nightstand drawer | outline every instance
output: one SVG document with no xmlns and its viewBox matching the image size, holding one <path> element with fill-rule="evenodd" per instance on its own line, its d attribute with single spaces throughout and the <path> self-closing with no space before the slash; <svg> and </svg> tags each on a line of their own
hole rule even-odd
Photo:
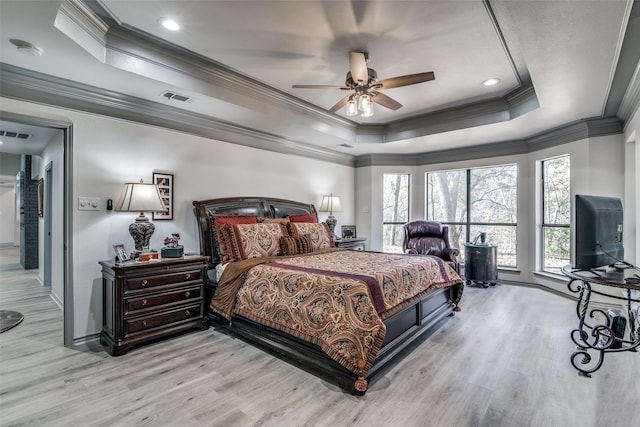
<svg viewBox="0 0 640 427">
<path fill-rule="evenodd" d="M 195 319 L 202 317 L 201 308 L 201 304 L 198 303 L 170 311 L 162 312 L 157 314 L 134 319 L 125 319 L 125 336 L 159 327 L 163 327 L 170 324 Z"/>
<path fill-rule="evenodd" d="M 202 291 L 201 286 L 196 286 L 159 294 L 127 299 L 125 301 L 125 315 L 131 314 L 137 311 L 170 304 L 181 303 L 188 300 L 199 299 L 202 297 Z"/>
<path fill-rule="evenodd" d="M 180 272 L 146 276 L 142 277 L 129 278 L 125 279 L 125 290 L 135 290 L 146 289 L 164 285 L 167 285 L 176 283 L 200 280 L 202 279 L 201 275 L 203 271 L 199 270 L 191 270 Z"/>
</svg>

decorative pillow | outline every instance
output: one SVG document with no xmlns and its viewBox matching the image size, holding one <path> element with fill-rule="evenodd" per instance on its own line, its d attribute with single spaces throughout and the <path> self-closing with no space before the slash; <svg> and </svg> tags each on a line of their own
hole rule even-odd
<svg viewBox="0 0 640 427">
<path fill-rule="evenodd" d="M 282 223 L 286 224 L 286 223 L 290 222 L 288 218 L 260 218 L 260 222 L 265 223 Z"/>
<path fill-rule="evenodd" d="M 290 222 L 304 223 L 318 223 L 317 215 L 310 213 L 308 214 L 296 214 L 288 215 L 288 218 Z"/>
<path fill-rule="evenodd" d="M 226 263 L 230 261 L 231 248 L 229 246 L 226 234 L 223 229 L 227 224 L 244 224 L 257 223 L 258 219 L 257 215 L 242 215 L 237 214 L 233 215 L 212 215 L 212 226 L 216 249 L 220 258 L 221 263 Z"/>
<path fill-rule="evenodd" d="M 232 261 L 244 259 L 279 255 L 280 249 L 280 238 L 287 235 L 285 224 L 273 223 L 258 223 L 254 224 L 229 224 L 225 226 L 228 238 L 231 247 Z"/>
<path fill-rule="evenodd" d="M 304 223 L 290 222 L 288 225 L 290 235 L 294 237 L 301 237 L 306 235 L 310 240 L 314 251 L 319 249 L 335 247 L 331 231 L 326 223 Z"/>
<path fill-rule="evenodd" d="M 294 255 L 308 253 L 313 251 L 313 245 L 311 239 L 306 235 L 297 237 L 284 236 L 280 238 L 280 251 L 281 255 Z"/>
</svg>

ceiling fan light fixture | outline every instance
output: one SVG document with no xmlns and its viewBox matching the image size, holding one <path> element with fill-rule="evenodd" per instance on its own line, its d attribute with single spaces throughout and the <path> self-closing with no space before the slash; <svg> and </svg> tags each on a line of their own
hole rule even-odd
<svg viewBox="0 0 640 427">
<path fill-rule="evenodd" d="M 371 97 L 368 93 L 364 93 L 359 95 L 358 100 L 358 109 L 362 112 L 363 112 L 368 110 L 370 105 L 371 105 Z"/>
<path fill-rule="evenodd" d="M 370 117 L 374 115 L 373 103 L 370 102 L 367 106 L 367 108 L 361 111 L 361 117 Z"/>
<path fill-rule="evenodd" d="M 358 109 L 357 104 L 355 98 L 356 97 L 352 95 L 346 105 L 346 115 L 349 116 L 354 116 L 358 114 Z"/>
</svg>

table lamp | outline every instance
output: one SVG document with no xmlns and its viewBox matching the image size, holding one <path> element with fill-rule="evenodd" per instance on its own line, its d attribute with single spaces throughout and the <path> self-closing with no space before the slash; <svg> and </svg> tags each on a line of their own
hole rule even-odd
<svg viewBox="0 0 640 427">
<path fill-rule="evenodd" d="M 330 195 L 324 195 L 318 212 L 329 212 L 329 215 L 326 221 L 332 233 L 335 235 L 334 230 L 337 223 L 337 219 L 333 216 L 333 212 L 342 212 L 342 210 L 340 202 L 339 197 L 335 196 L 331 193 Z"/>
<path fill-rule="evenodd" d="M 149 241 L 155 230 L 155 225 L 143 214 L 146 212 L 162 212 L 167 209 L 162 200 L 160 192 L 157 185 L 143 183 L 141 179 L 140 183 L 125 183 L 120 197 L 115 207 L 115 211 L 128 212 L 139 212 L 139 216 L 135 220 L 129 227 L 129 232 L 135 243 L 135 249 L 134 253 L 140 253 L 144 248 L 149 246 Z"/>
</svg>

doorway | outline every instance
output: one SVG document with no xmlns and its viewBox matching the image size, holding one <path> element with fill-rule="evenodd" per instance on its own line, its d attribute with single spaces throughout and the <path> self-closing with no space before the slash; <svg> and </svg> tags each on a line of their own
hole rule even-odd
<svg viewBox="0 0 640 427">
<path fill-rule="evenodd" d="M 70 347 L 74 346 L 73 333 L 73 292 L 72 269 L 72 206 L 71 201 L 72 187 L 72 123 L 64 122 L 0 111 L 0 124 L 20 129 L 25 128 L 33 132 L 34 140 L 38 139 L 38 135 L 45 134 L 49 137 L 37 153 L 30 151 L 27 144 L 23 150 L 19 145 L 2 144 L 3 152 L 24 155 L 42 155 L 45 163 L 40 172 L 44 185 L 41 223 L 39 265 L 42 283 L 50 293 L 53 300 L 63 309 L 63 345 Z"/>
</svg>

